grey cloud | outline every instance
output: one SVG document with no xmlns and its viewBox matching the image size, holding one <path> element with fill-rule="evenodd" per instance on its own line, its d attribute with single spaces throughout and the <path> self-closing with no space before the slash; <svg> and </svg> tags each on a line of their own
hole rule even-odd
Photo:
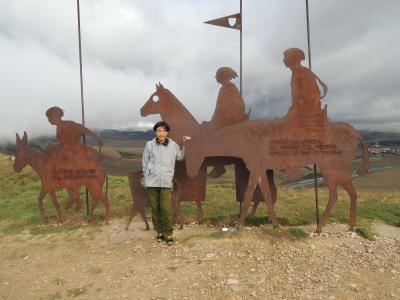
<svg viewBox="0 0 400 300">
<path fill-rule="evenodd" d="M 238 12 L 239 1 L 140 0 L 136 1 L 118 0 L 81 1 L 86 117 L 88 126 L 110 128 L 142 127 L 156 120 L 159 116 L 141 118 L 138 111 L 154 90 L 154 83 L 161 81 L 182 101 L 199 121 L 209 119 L 213 111 L 219 87 L 214 78 L 215 70 L 221 66 L 231 66 L 238 71 L 239 61 L 238 31 L 202 24 L 203 21 Z M 400 2 L 395 0 L 381 1 L 354 0 L 350 1 L 325 0 L 310 1 L 312 33 L 313 69 L 330 87 L 326 101 L 331 119 L 351 122 L 355 127 L 398 130 L 400 115 L 400 94 L 398 90 L 400 43 L 398 37 Z M 0 119 L 0 138 L 13 138 L 14 132 L 28 130 L 33 135 L 55 131 L 44 117 L 44 112 L 49 106 L 58 105 L 64 108 L 68 119 L 80 120 L 79 77 L 75 2 L 60 0 L 33 1 L 29 0 L 0 0 L 0 56 L 2 60 L 0 79 L 4 85 L 0 91 L 1 114 Z M 290 71 L 282 65 L 282 53 L 287 48 L 295 46 L 307 50 L 304 1 L 292 0 L 253 0 L 244 2 L 244 96 L 247 108 L 252 107 L 252 118 L 271 118 L 285 114 L 290 104 Z"/>
</svg>

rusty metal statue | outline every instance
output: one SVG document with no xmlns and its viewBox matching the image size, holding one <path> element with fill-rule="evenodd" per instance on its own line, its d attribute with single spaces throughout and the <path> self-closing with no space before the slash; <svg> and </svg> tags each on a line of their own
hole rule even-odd
<svg viewBox="0 0 400 300">
<path fill-rule="evenodd" d="M 140 110 L 141 116 L 146 116 L 152 114 L 160 114 L 163 120 L 167 122 L 171 128 L 169 136 L 176 141 L 181 147 L 179 136 L 183 136 L 182 129 L 189 135 L 197 131 L 199 125 L 195 119 L 191 114 L 174 95 L 161 84 L 157 84 L 155 92 L 150 97 L 148 101 L 144 104 Z M 199 175 L 194 178 L 190 178 L 186 176 L 186 170 L 185 163 L 181 161 L 177 161 L 175 166 L 174 181 L 174 187 L 172 197 L 173 204 L 175 203 L 189 199 L 196 202 L 199 222 L 203 221 L 203 213 L 200 201 L 204 201 L 205 197 L 206 171 L 205 165 L 200 170 Z M 178 208 L 174 204 L 174 215 L 182 215 L 175 210 Z"/>
<path fill-rule="evenodd" d="M 305 54 L 301 49 L 295 48 L 290 48 L 284 52 L 284 56 L 283 61 L 286 67 L 292 71 L 291 83 L 292 99 L 292 104 L 286 116 L 287 116 L 289 124 L 295 127 L 300 125 L 304 132 L 308 134 L 318 134 L 323 131 L 328 121 L 327 114 L 327 104 L 322 111 L 320 99 L 322 99 L 326 96 L 327 90 L 327 85 L 323 82 L 309 69 L 301 65 L 301 61 L 305 59 Z M 318 82 L 323 89 L 323 94 L 322 96 L 318 87 Z"/>
<path fill-rule="evenodd" d="M 132 172 L 132 171 L 128 173 L 129 184 L 133 202 L 130 215 L 127 223 L 124 230 L 128 230 L 129 226 L 137 212 L 139 212 L 142 218 L 146 225 L 145 230 L 149 230 L 149 225 L 145 213 L 145 207 L 150 207 L 150 202 L 148 194 L 145 188 L 141 183 L 143 175 L 142 169 L 138 171 Z"/>
<path fill-rule="evenodd" d="M 244 102 L 238 90 L 231 80 L 237 76 L 233 69 L 227 67 L 223 67 L 217 70 L 216 79 L 222 86 L 220 90 L 214 114 L 211 121 L 200 124 L 178 99 L 167 89 L 161 84 L 156 85 L 156 90 L 150 97 L 140 110 L 142 116 L 146 116 L 152 114 L 160 114 L 163 120 L 170 124 L 171 130 L 169 134 L 174 140 L 181 140 L 178 138 L 184 134 L 192 136 L 205 136 L 210 132 L 218 128 L 241 122 L 249 118 L 250 111 L 246 114 L 244 110 Z M 214 166 L 214 169 L 210 172 L 209 176 L 215 178 L 222 175 L 225 172 L 224 165 L 235 164 L 236 196 L 239 201 L 243 200 L 244 192 L 243 186 L 247 185 L 248 177 L 248 172 L 243 163 L 238 157 L 218 157 L 208 158 L 201 168 L 199 173 L 195 178 L 191 178 L 186 175 L 186 167 L 184 162 L 177 162 L 174 178 L 175 185 L 173 196 L 173 202 L 176 203 L 174 213 L 177 217 L 178 222 L 182 224 L 182 215 L 179 208 L 180 201 L 196 201 L 198 212 L 198 219 L 200 223 L 203 218 L 201 202 L 205 200 L 206 171 L 206 165 Z M 257 187 L 254 199 L 256 203 L 263 200 L 261 192 Z M 268 171 L 269 182 L 273 191 L 277 191 L 272 179 L 273 173 Z M 274 203 L 276 200 L 276 192 L 272 195 Z"/>
<path fill-rule="evenodd" d="M 316 138 L 323 136 L 328 121 L 327 112 L 327 105 L 325 104 L 323 111 L 321 108 L 321 101 L 326 95 L 328 91 L 327 85 L 315 74 L 309 69 L 301 65 L 301 61 L 305 60 L 305 54 L 300 48 L 290 48 L 283 52 L 284 57 L 283 60 L 284 65 L 292 71 L 291 83 L 290 81 L 292 103 L 285 117 L 287 120 L 287 131 L 296 132 L 298 138 L 302 137 L 307 138 Z M 300 175 L 297 168 L 292 167 L 288 164 L 283 173 L 287 180 L 293 180 L 298 179 Z M 260 201 L 255 202 L 252 210 L 249 216 L 254 216 Z M 318 84 L 323 88 L 323 94 L 321 95 Z"/>
<path fill-rule="evenodd" d="M 100 157 L 98 152 L 92 148 L 82 143 L 80 139 L 84 135 L 89 135 L 96 138 L 100 148 L 103 145 L 99 136 L 82 125 L 71 121 L 62 121 L 63 111 L 60 107 L 53 107 L 47 110 L 46 115 L 50 123 L 57 126 L 57 136 L 59 144 L 49 144 L 43 152 L 28 147 L 28 137 L 25 131 L 22 139 L 17 133 L 16 138 L 16 153 L 14 167 L 15 172 L 21 172 L 26 165 L 30 165 L 41 178 L 42 186 L 39 198 L 39 208 L 43 222 L 48 222 L 48 218 L 45 213 L 43 205 L 43 200 L 46 194 L 49 194 L 57 212 L 57 219 L 60 224 L 62 221 L 61 210 L 55 193 L 56 189 L 65 188 L 68 190 L 69 199 L 65 207 L 69 208 L 75 201 L 77 206 L 77 211 L 81 206 L 79 187 L 86 186 L 93 201 L 89 213 L 89 221 L 92 220 L 94 210 L 100 201 L 103 202 L 105 209 L 105 222 L 109 223 L 109 205 L 107 193 L 107 177 L 105 172 L 100 163 Z M 104 195 L 102 189 L 105 182 L 106 184 L 106 192 Z"/>
<path fill-rule="evenodd" d="M 186 145 L 186 167 L 188 176 L 195 176 L 207 157 L 227 156 L 241 158 L 250 172 L 250 176 L 244 197 L 244 203 L 239 221 L 240 225 L 244 223 L 249 205 L 255 189 L 259 185 L 268 207 L 271 223 L 277 226 L 278 222 L 271 196 L 271 190 L 265 170 L 294 170 L 310 164 L 317 164 L 323 174 L 329 193 L 329 200 L 320 222 L 315 232 L 320 233 L 327 222 L 330 213 L 337 200 L 337 187 L 342 186 L 348 193 L 351 201 L 349 230 L 354 230 L 356 223 L 356 209 L 357 195 L 351 180 L 352 162 L 357 150 L 358 143 L 361 143 L 363 150 L 363 160 L 356 173 L 362 176 L 367 174 L 369 160 L 368 155 L 367 144 L 361 135 L 349 124 L 338 122 L 329 122 L 319 106 L 320 96 L 316 91 L 316 76 L 299 67 L 302 56 L 298 56 L 300 49 L 289 49 L 285 54 L 284 63 L 293 70 L 292 85 L 293 105 L 288 114 L 282 118 L 271 120 L 249 120 L 211 132 L 204 136 L 193 137 L 192 141 Z M 311 118 L 301 118 L 302 114 Z"/>
<path fill-rule="evenodd" d="M 249 119 L 249 117 L 251 110 L 245 113 L 245 103 L 240 93 L 235 84 L 231 82 L 232 79 L 237 78 L 237 74 L 231 67 L 222 67 L 217 70 L 215 77 L 217 82 L 221 84 L 213 116 L 209 122 L 203 122 L 202 124 L 207 126 L 205 130 L 210 131 L 241 122 Z"/>
<path fill-rule="evenodd" d="M 149 198 L 148 193 L 145 188 L 142 184 L 141 181 L 143 177 L 142 169 L 138 171 L 130 171 L 128 174 L 131 195 L 133 201 L 131 209 L 131 212 L 124 230 L 128 230 L 129 226 L 133 219 L 135 215 L 139 212 L 145 224 L 145 230 L 149 230 L 149 225 L 145 213 L 145 208 L 150 206 L 150 202 Z M 184 228 L 183 227 L 183 217 L 181 211 L 176 208 L 177 203 L 173 201 L 172 203 L 173 207 L 173 216 L 180 229 Z M 177 200 L 175 196 L 175 201 Z"/>
<path fill-rule="evenodd" d="M 192 140 L 187 146 L 186 157 L 187 174 L 194 177 L 206 157 L 213 157 L 222 155 L 227 156 L 238 157 L 242 159 L 250 173 L 250 178 L 246 190 L 243 207 L 239 223 L 243 225 L 247 210 L 255 188 L 259 185 L 267 203 L 272 224 L 277 225 L 278 223 L 271 198 L 266 171 L 267 169 L 280 170 L 287 168 L 288 164 L 293 168 L 298 168 L 315 163 L 320 167 L 329 191 L 329 199 L 326 209 L 316 231 L 319 232 L 326 223 L 330 212 L 337 199 L 337 186 L 342 186 L 349 194 L 351 200 L 350 223 L 349 221 L 350 230 L 354 230 L 355 222 L 357 196 L 351 181 L 351 173 L 352 161 L 357 151 L 358 142 L 362 142 L 363 150 L 363 161 L 358 171 L 358 175 L 365 175 L 368 164 L 368 157 L 367 146 L 361 135 L 352 127 L 345 123 L 330 123 L 325 139 L 296 139 L 296 136 L 286 132 L 284 121 L 249 120 L 235 125 L 224 128 L 207 135 L 208 144 L 204 143 L 201 138 Z"/>
</svg>

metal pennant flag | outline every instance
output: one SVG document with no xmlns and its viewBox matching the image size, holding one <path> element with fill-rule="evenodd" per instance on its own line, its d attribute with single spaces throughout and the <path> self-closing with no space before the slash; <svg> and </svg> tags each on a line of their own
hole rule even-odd
<svg viewBox="0 0 400 300">
<path fill-rule="evenodd" d="M 204 23 L 208 24 L 213 25 L 230 28 L 233 29 L 241 30 L 242 24 L 242 22 L 241 13 L 236 13 L 238 14 L 235 14 L 219 18 L 204 22 Z"/>
<path fill-rule="evenodd" d="M 243 93 L 242 84 L 243 73 L 242 62 L 242 55 L 243 51 L 242 40 L 243 25 L 242 27 L 243 15 L 243 9 L 242 0 L 240 0 L 240 12 L 238 13 L 219 18 L 211 20 L 204 22 L 204 23 L 228 28 L 233 29 L 239 30 L 240 34 L 240 87 L 240 91 L 241 95 Z"/>
</svg>

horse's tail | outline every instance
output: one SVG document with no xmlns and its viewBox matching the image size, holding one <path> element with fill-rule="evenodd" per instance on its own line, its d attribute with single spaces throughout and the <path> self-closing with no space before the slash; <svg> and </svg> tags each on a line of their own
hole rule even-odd
<svg viewBox="0 0 400 300">
<path fill-rule="evenodd" d="M 361 135 L 361 134 L 357 132 L 357 137 L 359 142 L 360 141 L 362 145 L 363 151 L 362 161 L 360 165 L 357 170 L 357 174 L 360 176 L 364 176 L 368 173 L 369 159 L 368 146 L 366 141 L 365 140 Z"/>
</svg>

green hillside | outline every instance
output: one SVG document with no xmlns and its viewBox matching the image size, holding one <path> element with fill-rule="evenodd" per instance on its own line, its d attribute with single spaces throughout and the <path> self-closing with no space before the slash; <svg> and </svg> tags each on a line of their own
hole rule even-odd
<svg viewBox="0 0 400 300">
<path fill-rule="evenodd" d="M 37 200 L 41 184 L 40 180 L 30 167 L 26 167 L 20 174 L 14 173 L 12 160 L 10 156 L 0 154 L 0 230 L 3 234 L 19 232 L 27 229 L 34 233 L 40 233 L 67 230 L 73 230 L 83 225 L 86 219 L 86 211 L 83 207 L 79 213 L 72 210 L 66 211 L 64 208 L 67 198 L 65 191 L 58 191 L 57 194 L 63 208 L 64 225 L 60 226 L 48 226 L 42 227 L 39 213 Z M 393 225 L 400 226 L 400 192 L 396 190 L 388 191 L 359 191 L 358 214 L 358 225 L 368 228 L 372 221 L 376 220 L 385 222 Z M 234 186 L 232 182 L 232 171 L 229 171 L 224 180 L 210 180 L 207 187 L 207 199 L 204 204 L 206 223 L 233 224 L 238 219 L 239 206 L 235 199 Z M 281 225 L 295 226 L 315 223 L 314 189 L 291 189 L 279 188 L 276 209 Z M 112 218 L 126 218 L 129 214 L 129 210 L 132 202 L 129 190 L 127 176 L 110 176 L 109 192 Z M 338 202 L 329 221 L 346 223 L 349 211 L 349 200 L 344 191 L 340 190 Z M 196 221 L 196 211 L 194 203 L 183 203 L 181 206 L 185 217 L 188 222 Z M 266 206 L 263 202 L 259 207 L 256 218 L 248 220 L 248 224 L 267 223 Z M 55 221 L 55 211 L 48 196 L 46 196 L 45 201 L 46 210 L 53 225 Z M 319 192 L 321 203 L 322 209 L 327 201 L 328 194 L 326 188 L 321 188 Z M 103 209 L 100 205 L 95 212 L 95 224 L 102 221 Z M 356 186 L 364 186 L 372 177 L 368 177 L 355 179 Z M 400 176 L 400 169 L 393 169 L 389 175 L 394 178 Z M 373 177 L 378 178 L 380 174 L 376 173 Z M 82 199 L 85 191 L 81 189 Z M 385 178 L 379 179 L 384 182 Z M 377 179 L 371 180 L 375 183 Z"/>
</svg>

